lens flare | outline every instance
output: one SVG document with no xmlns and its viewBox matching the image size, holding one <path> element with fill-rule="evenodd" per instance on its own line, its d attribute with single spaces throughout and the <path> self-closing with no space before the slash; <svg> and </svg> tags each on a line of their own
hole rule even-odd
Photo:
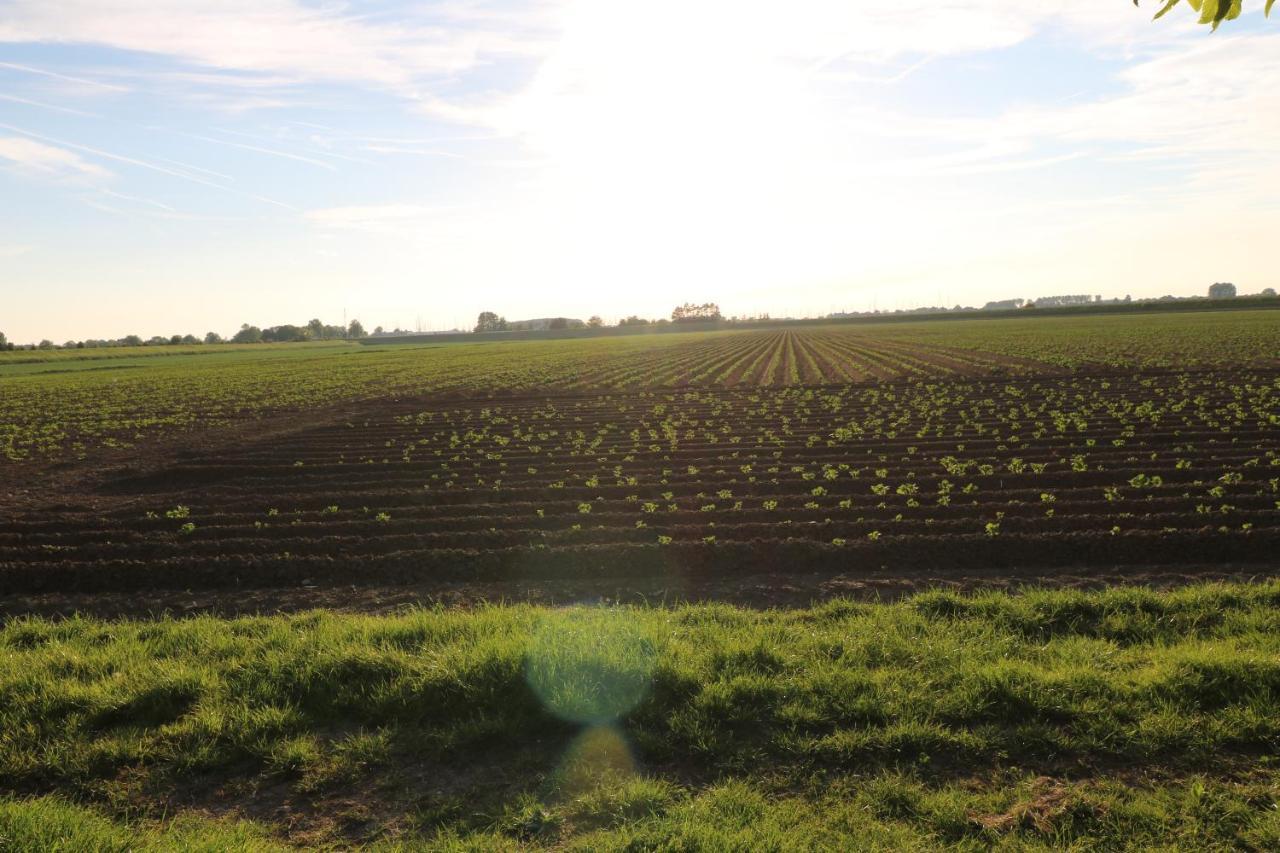
<svg viewBox="0 0 1280 853">
<path fill-rule="evenodd" d="M 556 775 L 558 796 L 572 798 L 595 790 L 602 784 L 614 783 L 637 775 L 637 765 L 631 748 L 625 737 L 615 726 L 591 726 L 581 733 L 570 746 Z"/>
<path fill-rule="evenodd" d="M 564 720 L 587 725 L 603 725 L 618 721 L 638 705 L 649 692 L 656 653 L 652 639 L 642 636 L 628 610 L 580 607 L 547 616 L 538 625 L 526 656 L 525 671 L 527 682 L 549 711 Z"/>
</svg>

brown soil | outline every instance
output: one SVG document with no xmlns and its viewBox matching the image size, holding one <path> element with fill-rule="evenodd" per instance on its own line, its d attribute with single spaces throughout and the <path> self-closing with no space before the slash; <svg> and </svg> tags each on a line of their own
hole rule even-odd
<svg viewBox="0 0 1280 853">
<path fill-rule="evenodd" d="M 636 437 L 657 425 L 653 396 L 561 391 L 382 399 L 179 435 L 138 448 L 100 453 L 91 463 L 0 467 L 0 613 L 242 613 L 322 607 L 379 611 L 414 604 L 467 605 L 482 601 L 729 601 L 756 607 L 801 605 L 838 596 L 891 597 L 926 587 L 1096 586 L 1105 583 L 1177 584 L 1195 580 L 1270 577 L 1280 568 L 1280 518 L 1266 484 L 1276 469 L 1255 460 L 1276 448 L 1275 431 L 1240 423 L 1225 441 L 1217 425 L 1148 426 L 1126 444 L 1112 446 L 1113 426 L 1097 424 L 1089 471 L 1072 472 L 1064 460 L 1081 449 L 1070 433 L 1007 449 L 997 437 L 965 435 L 967 454 L 1053 466 L 1042 472 L 947 475 L 936 460 L 955 450 L 956 438 L 903 432 L 895 438 L 827 445 L 833 427 L 865 414 L 850 406 L 833 415 L 812 394 L 751 388 L 675 393 L 664 407 L 681 418 L 679 447 Z M 791 464 L 875 467 L 890 459 L 895 484 L 909 476 L 919 487 L 919 505 L 911 509 L 903 497 L 872 495 L 873 475 L 811 481 L 792 471 Z M 454 440 L 496 415 L 527 430 L 556 429 L 539 453 L 515 441 L 494 457 L 486 438 Z M 1227 466 L 1243 471 L 1227 515 L 1203 515 L 1203 478 Z M 1138 474 L 1161 473 L 1164 482 L 1113 506 L 1101 489 Z M 1119 401 L 1145 394 L 1134 377 L 1113 376 L 1098 394 Z M 999 378 L 974 393 L 997 397 L 1054 380 Z M 941 507 L 932 498 L 945 477 L 982 487 Z M 635 484 L 606 473 L 588 487 L 585 478 L 624 459 Z M 732 445 L 709 425 L 730 422 L 742 443 Z M 590 453 L 566 443 L 571 433 L 595 440 Z M 768 342 L 769 351 L 796 355 L 782 335 Z M 748 458 L 761 476 L 750 483 L 737 468 Z M 826 489 L 819 506 L 806 509 L 815 481 Z M 167 513 L 189 506 L 193 531 L 180 531 L 187 517 Z M 1045 489 L 1055 492 L 1052 514 L 1040 500 Z M 763 436 L 787 421 L 786 439 Z M 1192 461 L 1190 470 L 1172 468 L 1174 455 Z M 776 395 L 767 410 L 758 410 L 760 393 Z M 998 536 L 985 528 L 1000 512 Z"/>
</svg>

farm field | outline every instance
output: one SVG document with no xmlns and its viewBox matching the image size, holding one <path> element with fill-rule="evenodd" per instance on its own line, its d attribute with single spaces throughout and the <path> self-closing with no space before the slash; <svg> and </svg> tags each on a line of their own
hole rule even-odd
<svg viewBox="0 0 1280 853">
<path fill-rule="evenodd" d="M 1280 313 L 1242 312 L 1236 316 L 1120 318 L 1043 322 L 1039 362 L 1030 358 L 1020 320 L 882 328 L 826 327 L 618 339 L 364 350 L 341 345 L 147 358 L 124 390 L 103 382 L 98 370 L 23 374 L 4 381 L 28 394 L 49 386 L 92 401 L 91 387 L 107 388 L 126 419 L 152 422 L 123 441 L 74 425 L 61 403 L 59 436 L 0 467 L 0 475 L 30 492 L 0 520 L 0 590 L 25 594 L 422 584 L 567 583 L 672 594 L 742 578 L 837 578 L 875 590 L 997 578 L 1157 579 L 1207 565 L 1247 573 L 1267 569 L 1280 549 L 1280 369 L 1274 363 Z M 206 388 L 231 388 L 252 378 L 280 394 L 271 402 L 209 403 Z M 372 390 L 347 387 L 353 376 L 387 386 L 379 397 L 351 399 Z M 1137 369 L 1117 361 L 1134 345 L 1148 348 Z M 164 412 L 143 405 L 160 388 L 173 397 Z"/>
<path fill-rule="evenodd" d="M 1049 319 L 1023 319 L 803 327 L 779 330 L 652 334 L 610 338 L 483 343 L 366 346 L 344 343 L 243 345 L 0 352 L 0 461 L 68 461 L 153 441 L 158 436 L 195 429 L 230 426 L 350 401 L 439 394 L 498 395 L 553 389 L 572 390 L 701 387 L 777 387 L 992 375 L 1047 375 L 1140 368 L 1210 370 L 1243 367 L 1280 368 L 1280 312 L 1255 310 L 1201 314 Z"/>
<path fill-rule="evenodd" d="M 1280 843 L 1280 717 L 1280 311 L 814 326 L 501 343 L 279 345 L 0 355 L 0 849 L 128 850 L 435 849 L 1275 849 Z"/>
</svg>

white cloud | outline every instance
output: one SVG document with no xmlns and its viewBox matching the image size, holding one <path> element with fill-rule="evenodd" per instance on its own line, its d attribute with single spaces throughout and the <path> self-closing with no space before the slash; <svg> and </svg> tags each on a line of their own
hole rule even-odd
<svg viewBox="0 0 1280 853">
<path fill-rule="evenodd" d="M 1221 151 L 1274 152 L 1280 136 L 1280 92 L 1261 83 L 1280 74 L 1280 55 L 1274 35 L 1244 35 L 1202 41 L 1190 47 L 1132 66 L 1119 76 L 1133 89 L 1128 95 L 1074 108 L 1061 114 L 1062 131 L 1072 137 L 1131 141 L 1174 153 Z"/>
<path fill-rule="evenodd" d="M 1219 35 L 1210 39 L 1201 37 L 1164 50 L 1159 55 L 1131 64 L 1117 75 L 1127 90 L 1091 101 L 1020 108 L 986 119 L 939 119 L 901 115 L 882 115 L 874 124 L 889 136 L 939 141 L 959 146 L 973 146 L 972 166 L 1000 166 L 1008 157 L 1048 146 L 1109 146 L 1106 160 L 1169 170 L 1162 187 L 1165 192 L 1199 184 L 1205 176 L 1217 175 L 1217 192 L 1243 191 L 1280 198 L 1280 183 L 1274 157 L 1280 137 L 1280 92 L 1257 82 L 1280 76 L 1280 60 L 1274 37 L 1261 35 Z"/>
<path fill-rule="evenodd" d="M 645 64 L 659 73 L 668 52 L 700 51 L 711 61 L 726 47 L 826 74 L 892 80 L 867 68 L 911 57 L 926 58 L 998 49 L 1015 45 L 1052 26 L 1066 27 L 1095 44 L 1127 44 L 1141 31 L 1148 43 L 1178 30 L 1179 22 L 1167 21 L 1153 34 L 1145 13 L 1096 3 L 1037 4 L 1019 0 L 905 0 L 875 4 L 842 0 L 798 0 L 785 4 L 760 0 L 699 0 L 693 3 L 670 0 L 524 0 L 498 5 L 470 2 L 404 7 L 397 16 L 356 13 L 345 4 L 310 5 L 297 0 L 0 0 L 0 42 L 91 44 L 170 57 L 194 65 L 238 74 L 190 73 L 185 81 L 163 70 L 154 82 L 130 80 L 125 86 L 12 64 L 5 66 L 114 91 L 152 84 L 269 89 L 299 81 L 348 81 L 389 89 L 417 101 L 432 115 L 461 123 L 482 123 L 505 98 L 477 103 L 443 97 L 433 84 L 511 57 L 554 61 L 584 28 L 600 38 L 601 49 L 639 51 Z M 279 100 L 261 94 L 230 99 L 229 109 L 267 108 Z"/>
<path fill-rule="evenodd" d="M 474 29 L 460 33 L 446 26 L 419 21 L 377 23 L 368 16 L 349 14 L 341 6 L 309 6 L 295 0 L 221 0 L 212 3 L 189 0 L 9 0 L 0 3 L 0 42 L 88 43 L 172 57 L 211 68 L 279 72 L 299 79 L 356 81 L 409 91 L 418 76 L 431 73 L 453 73 L 475 66 L 483 56 L 528 50 L 516 33 Z"/>
<path fill-rule="evenodd" d="M 0 137 L 0 160 L 8 161 L 11 167 L 22 172 L 45 178 L 82 181 L 103 179 L 112 176 L 110 171 L 86 160 L 73 151 L 24 137 Z"/>
<path fill-rule="evenodd" d="M 1274 149 L 1280 104 L 1257 85 L 1259 67 L 1277 71 L 1260 38 L 1219 34 L 1212 44 L 1186 20 L 1155 25 L 1139 10 L 1089 4 L 1037 4 L 1016 0 L 910 0 L 878 5 L 817 0 L 794 3 L 583 0 L 559 9 L 554 28 L 560 35 L 526 86 L 458 102 L 427 94 L 418 100 L 423 112 L 448 122 L 483 127 L 521 141 L 530 153 L 530 186 L 505 191 L 503 216 L 482 208 L 441 221 L 414 205 L 345 208 L 309 214 L 312 223 L 394 235 L 422 243 L 424 232 L 456 234 L 444 248 L 465 269 L 462 245 L 527 243 L 527 277 L 564 289 L 587 292 L 606 279 L 619 289 L 651 290 L 656 282 L 724 282 L 755 291 L 876 280 L 914 266 L 916 279 L 937 280 L 953 261 L 976 269 L 996 263 L 1012 243 L 1055 252 L 1062 240 L 1077 239 L 1088 222 L 1113 224 L 1179 193 L 1185 201 L 1207 177 L 1244 181 L 1247 171 L 1226 172 L 1203 153 Z M 957 86 L 955 103 L 943 112 L 906 103 L 899 111 L 866 96 L 867 75 L 883 84 L 937 58 L 1000 50 L 1049 31 L 1066 32 L 1080 56 L 1130 57 L 1122 94 L 991 113 L 989 105 L 964 117 L 968 94 Z M 1049 183 L 1054 169 L 1073 168 L 1100 174 L 1094 159 L 1158 145 L 1171 173 L 1157 190 L 1061 184 L 1049 198 L 1034 199 L 1008 179 L 984 187 L 973 176 L 1023 172 Z M 1215 210 L 1232 204 L 1218 187 Z"/>
</svg>

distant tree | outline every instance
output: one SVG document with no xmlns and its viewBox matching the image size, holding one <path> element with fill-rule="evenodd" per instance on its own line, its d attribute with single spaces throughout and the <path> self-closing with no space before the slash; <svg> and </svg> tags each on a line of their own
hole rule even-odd
<svg viewBox="0 0 1280 853">
<path fill-rule="evenodd" d="M 604 324 L 602 318 L 598 315 L 591 316 L 587 322 L 588 328 L 601 328 Z"/>
<path fill-rule="evenodd" d="M 1260 296 L 1267 298 L 1275 298 L 1277 295 L 1276 289 L 1268 287 L 1261 291 Z M 3 335 L 0 335 L 0 341 L 4 340 L 3 339 Z"/>
<path fill-rule="evenodd" d="M 309 327 L 301 327 L 290 324 L 284 324 L 280 326 L 272 327 L 262 330 L 262 341 L 267 342 L 302 342 L 310 339 L 311 333 Z"/>
<path fill-rule="evenodd" d="M 1063 295 L 1061 296 L 1041 297 L 1034 300 L 1034 306 L 1040 308 L 1057 307 L 1088 304 L 1094 301 L 1092 295 Z"/>
<path fill-rule="evenodd" d="M 174 334 L 169 340 L 170 345 L 180 345 L 183 341 L 183 336 L 179 334 Z"/>
<path fill-rule="evenodd" d="M 169 343 L 169 339 L 158 335 L 151 338 L 145 343 L 150 346 L 161 346 Z"/>
<path fill-rule="evenodd" d="M 52 350 L 55 346 L 53 342 L 47 339 L 43 339 L 38 345 L 39 350 Z"/>
<path fill-rule="evenodd" d="M 385 332 L 382 326 L 376 326 L 373 332 L 373 336 L 384 336 Z"/>
<path fill-rule="evenodd" d="M 243 324 L 240 330 L 235 334 L 231 340 L 234 343 L 260 343 L 263 339 L 263 334 L 260 328 L 247 324 Z"/>
<path fill-rule="evenodd" d="M 1208 295 L 1210 299 L 1231 299 L 1237 297 L 1237 290 L 1234 284 L 1227 282 L 1220 282 L 1210 286 L 1208 290 Z"/>
<path fill-rule="evenodd" d="M 986 311 L 1009 310 L 1015 310 L 1021 308 L 1027 304 L 1025 300 L 1020 298 L 1010 299 L 994 301 L 990 301 L 984 305 L 982 310 Z"/>
<path fill-rule="evenodd" d="M 0 349 L 8 349 L 8 341 L 6 335 L 2 332 L 0 332 Z"/>
<path fill-rule="evenodd" d="M 135 334 L 131 334 L 126 336 L 120 340 L 121 345 L 132 347 L 142 346 L 144 342 L 141 337 Z"/>
<path fill-rule="evenodd" d="M 313 319 L 308 322 L 307 327 L 310 333 L 310 338 L 314 340 L 323 340 L 326 336 L 326 328 L 324 323 L 318 319 Z"/>
<path fill-rule="evenodd" d="M 568 328 L 569 322 L 567 318 L 562 317 L 558 317 L 550 320 L 548 324 L 548 330 L 563 330 Z"/>
<path fill-rule="evenodd" d="M 1199 23 L 1210 25 L 1215 31 L 1224 20 L 1234 20 L 1241 15 L 1243 3 L 1239 0 L 1188 0 L 1189 4 L 1199 15 Z M 1180 0 L 1159 0 L 1163 4 L 1156 14 L 1154 19 L 1159 19 L 1173 8 L 1179 4 Z M 1266 0 L 1264 12 L 1267 18 L 1276 0 Z M 1139 6 L 1139 0 L 1132 0 L 1135 6 Z"/>
<path fill-rule="evenodd" d="M 205 344 L 211 345 L 224 343 L 224 340 L 221 335 L 216 332 L 210 331 L 205 335 L 204 340 Z"/>
<path fill-rule="evenodd" d="M 358 319 L 353 319 L 350 323 L 347 334 L 350 339 L 360 339 L 366 337 L 367 334 L 363 326 Z"/>
<path fill-rule="evenodd" d="M 62 346 L 63 349 L 77 349 L 77 342 L 73 340 L 67 340 Z M 79 348 L 83 348 L 82 344 Z"/>
<path fill-rule="evenodd" d="M 486 332 L 505 331 L 509 330 L 509 325 L 506 319 L 489 310 L 478 314 L 477 322 L 474 331 L 478 333 Z"/>
<path fill-rule="evenodd" d="M 650 320 L 642 318 L 636 315 L 631 315 L 618 321 L 618 326 L 647 325 L 651 324 Z"/>
<path fill-rule="evenodd" d="M 718 305 L 714 303 L 706 303 L 698 305 L 686 303 L 675 308 L 672 313 L 671 320 L 678 323 L 701 322 L 712 322 L 721 320 L 722 316 Z"/>
</svg>

